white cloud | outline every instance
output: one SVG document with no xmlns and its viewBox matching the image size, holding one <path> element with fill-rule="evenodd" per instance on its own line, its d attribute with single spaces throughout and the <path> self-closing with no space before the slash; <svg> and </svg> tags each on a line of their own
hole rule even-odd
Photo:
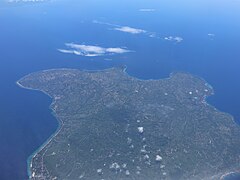
<svg viewBox="0 0 240 180">
<path fill-rule="evenodd" d="M 138 127 L 138 129 L 139 133 L 143 133 L 144 129 L 143 127 Z"/>
<path fill-rule="evenodd" d="M 168 36 L 168 37 L 163 38 L 168 41 L 172 41 L 178 43 L 179 43 L 183 41 L 183 38 L 181 37 L 175 36 L 177 37 L 172 36 Z"/>
<path fill-rule="evenodd" d="M 126 26 L 122 26 L 124 27 L 118 27 L 113 29 L 116 30 L 129 33 L 134 34 L 146 33 L 148 31 L 142 30 L 144 29 L 139 29 Z"/>
<path fill-rule="evenodd" d="M 104 25 L 110 26 L 113 27 L 113 30 L 119 31 L 132 34 L 144 34 L 152 38 L 153 37 L 157 37 L 156 33 L 147 31 L 143 29 L 136 28 L 128 26 L 123 26 L 115 24 L 107 23 L 95 20 L 94 19 L 93 23 Z"/>
<path fill-rule="evenodd" d="M 139 9 L 139 11 L 144 12 L 154 12 L 156 10 L 154 9 L 145 8 L 143 9 Z"/>
<path fill-rule="evenodd" d="M 154 38 L 159 38 L 156 33 L 149 33 L 149 37 Z"/>
<path fill-rule="evenodd" d="M 121 48 L 106 48 L 106 50 L 105 48 L 106 52 L 113 53 L 117 53 L 119 54 L 129 52 L 131 51 Z"/>
<path fill-rule="evenodd" d="M 178 36 L 172 36 L 164 37 L 160 37 L 157 33 L 148 31 L 143 29 L 131 27 L 129 26 L 123 26 L 116 24 L 109 23 L 103 22 L 96 20 L 94 20 L 93 23 L 113 27 L 111 30 L 121 31 L 122 32 L 136 35 L 137 34 L 143 34 L 151 38 L 162 39 L 169 41 L 176 42 L 174 43 L 179 43 L 183 41 L 183 38 Z M 155 9 L 139 9 L 139 11 L 155 11 Z"/>
<path fill-rule="evenodd" d="M 121 27 L 118 25 L 109 23 L 103 22 L 96 20 L 91 21 L 96 24 L 106 25 L 110 26 Z"/>
<path fill-rule="evenodd" d="M 207 34 L 210 40 L 214 40 L 215 38 L 215 34 L 211 33 L 209 33 Z"/>
<path fill-rule="evenodd" d="M 133 52 L 125 48 L 116 47 L 112 47 L 108 48 L 97 46 L 88 45 L 84 45 L 72 43 L 67 43 L 65 44 L 68 49 L 58 49 L 59 52 L 65 53 L 78 55 L 83 56 L 91 57 L 107 55 L 120 54 L 131 52 Z"/>
<path fill-rule="evenodd" d="M 212 33 L 208 33 L 208 36 L 213 37 L 215 37 L 215 34 Z"/>
</svg>

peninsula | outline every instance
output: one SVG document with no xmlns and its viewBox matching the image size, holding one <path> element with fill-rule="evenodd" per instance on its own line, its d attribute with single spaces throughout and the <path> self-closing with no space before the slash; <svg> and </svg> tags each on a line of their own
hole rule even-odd
<svg viewBox="0 0 240 180">
<path fill-rule="evenodd" d="M 173 73 L 169 78 L 157 80 L 141 80 L 130 76 L 121 67 L 98 71 L 85 71 L 70 69 L 53 69 L 29 74 L 18 81 L 19 85 L 24 88 L 42 91 L 51 97 L 53 101 L 50 107 L 59 122 L 59 130 L 32 156 L 30 164 L 30 179 L 84 179 L 88 180 L 97 179 L 117 179 L 157 180 L 161 179 L 182 180 L 218 179 L 231 172 L 236 172 L 240 170 L 240 128 L 229 114 L 221 112 L 206 102 L 206 97 L 213 94 L 213 89 L 202 79 L 186 73 Z"/>
</svg>

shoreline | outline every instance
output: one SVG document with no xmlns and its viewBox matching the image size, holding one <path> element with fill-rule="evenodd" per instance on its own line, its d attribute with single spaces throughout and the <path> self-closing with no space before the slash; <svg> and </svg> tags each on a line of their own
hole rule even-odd
<svg viewBox="0 0 240 180">
<path fill-rule="evenodd" d="M 57 136 L 61 130 L 63 126 L 63 121 L 58 118 L 55 111 L 52 107 L 52 105 L 56 102 L 55 98 L 49 95 L 49 94 L 42 90 L 26 87 L 21 84 L 20 81 L 25 78 L 25 77 L 35 73 L 45 72 L 57 70 L 67 70 L 80 71 L 92 73 L 96 72 L 107 71 L 114 69 L 121 69 L 122 72 L 128 77 L 132 79 L 135 79 L 139 81 L 153 81 L 166 80 L 171 79 L 172 76 L 177 73 L 182 73 L 187 74 L 193 77 L 201 80 L 205 82 L 205 86 L 209 88 L 212 91 L 211 94 L 207 95 L 204 96 L 204 101 L 205 105 L 212 107 L 215 110 L 223 113 L 229 116 L 233 122 L 237 124 L 234 117 L 229 113 L 221 111 L 215 107 L 216 106 L 210 104 L 207 100 L 208 97 L 214 95 L 214 90 L 212 86 L 204 79 L 200 77 L 187 72 L 174 72 L 170 73 L 168 77 L 164 78 L 154 79 L 141 79 L 130 75 L 127 71 L 127 67 L 125 65 L 124 69 L 123 67 L 113 67 L 105 69 L 95 70 L 84 70 L 69 68 L 56 68 L 52 69 L 42 70 L 27 74 L 17 81 L 16 82 L 16 83 L 19 87 L 24 89 L 38 91 L 43 93 L 47 95 L 52 101 L 50 105 L 49 104 L 49 108 L 52 112 L 52 114 L 57 121 L 57 128 L 47 140 L 38 148 L 27 158 L 27 170 L 28 178 L 31 179 L 32 177 L 33 172 L 31 171 L 32 167 L 32 162 L 36 155 L 40 152 L 51 142 L 53 138 Z"/>
<path fill-rule="evenodd" d="M 61 130 L 63 125 L 63 121 L 58 118 L 54 109 L 50 107 L 55 103 L 55 99 L 44 91 L 38 89 L 30 88 L 24 86 L 18 81 L 21 81 L 22 77 L 20 80 L 16 81 L 16 83 L 19 87 L 24 89 L 38 91 L 43 93 L 49 97 L 52 101 L 50 105 L 49 104 L 49 108 L 52 112 L 51 113 L 53 116 L 57 121 L 57 128 L 47 140 L 34 151 L 27 159 L 27 174 L 29 179 L 31 179 L 33 173 L 31 169 L 32 167 L 32 162 L 33 160 L 39 152 L 40 152 L 51 142 L 54 137 L 56 137 Z M 23 79 L 25 77 L 24 75 Z"/>
<path fill-rule="evenodd" d="M 223 180 L 229 176 L 236 174 L 239 174 L 240 172 L 240 171 L 238 172 L 239 171 L 235 172 L 231 171 L 233 172 L 229 172 L 225 174 L 223 174 L 220 178 L 220 180 Z"/>
</svg>

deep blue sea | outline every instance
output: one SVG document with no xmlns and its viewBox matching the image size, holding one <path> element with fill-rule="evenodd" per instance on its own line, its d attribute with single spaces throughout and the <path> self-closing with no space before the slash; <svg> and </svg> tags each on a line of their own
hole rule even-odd
<svg viewBox="0 0 240 180">
<path fill-rule="evenodd" d="M 208 98 L 208 102 L 220 110 L 232 114 L 239 123 L 240 120 L 240 1 L 234 0 L 181 0 L 170 0 L 166 1 L 160 0 L 90 0 L 86 1 L 76 0 L 55 0 L 43 2 L 27 3 L 8 3 L 0 0 L 0 180 L 27 179 L 27 158 L 57 129 L 57 121 L 52 115 L 49 106 L 52 100 L 42 93 L 19 88 L 15 83 L 18 79 L 27 74 L 36 71 L 52 68 L 102 69 L 117 66 L 127 65 L 127 71 L 130 75 L 145 79 L 155 79 L 168 77 L 171 72 L 178 71 L 188 72 L 206 79 L 214 87 L 215 95 Z M 109 48 L 116 47 L 127 49 L 132 52 L 117 54 L 104 54 L 100 56 L 90 57 L 61 52 L 57 49 L 66 49 L 65 43 L 71 43 Z M 113 28 L 121 28 L 125 26 L 144 30 L 140 33 L 133 33 L 118 31 Z M 175 36 L 184 39 L 180 42 L 175 41 Z"/>
</svg>

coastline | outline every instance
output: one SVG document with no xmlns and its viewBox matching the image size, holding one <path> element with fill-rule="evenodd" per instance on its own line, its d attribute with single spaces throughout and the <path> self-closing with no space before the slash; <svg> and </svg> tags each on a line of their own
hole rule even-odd
<svg viewBox="0 0 240 180">
<path fill-rule="evenodd" d="M 50 105 L 49 104 L 49 108 L 52 112 L 51 113 L 56 120 L 57 120 L 57 128 L 48 139 L 27 158 L 27 174 L 29 179 L 31 179 L 33 174 L 31 169 L 32 167 L 32 162 L 33 160 L 39 152 L 41 152 L 51 141 L 54 137 L 58 135 L 59 131 L 60 132 L 63 125 L 63 121 L 62 121 L 57 117 L 56 113 L 53 108 L 51 108 L 54 103 L 55 103 L 55 99 L 44 91 L 38 89 L 30 88 L 24 86 L 18 81 L 21 81 L 22 77 L 20 80 L 16 81 L 16 83 L 19 87 L 24 89 L 38 91 L 43 93 L 49 97 L 52 101 Z M 25 77 L 24 75 L 23 79 Z"/>
<path fill-rule="evenodd" d="M 172 76 L 177 73 L 181 73 L 188 74 L 191 76 L 201 80 L 205 82 L 205 86 L 209 88 L 212 92 L 204 97 L 204 104 L 211 107 L 215 110 L 223 113 L 229 116 L 233 122 L 237 123 L 236 122 L 233 116 L 229 113 L 218 110 L 215 106 L 210 104 L 207 100 L 208 97 L 214 95 L 214 91 L 212 85 L 208 84 L 206 80 L 198 76 L 192 75 L 191 73 L 183 72 L 174 72 L 170 73 L 169 77 L 165 78 L 153 79 L 141 79 L 130 75 L 127 71 L 127 67 L 125 66 L 124 68 L 114 67 L 101 70 L 83 70 L 67 68 L 60 68 L 44 70 L 39 71 L 31 73 L 28 74 L 20 79 L 21 80 L 16 81 L 16 83 L 19 87 L 24 89 L 38 91 L 43 93 L 50 97 L 52 101 L 50 105 L 49 104 L 49 109 L 51 109 L 51 113 L 56 119 L 58 123 L 57 128 L 47 140 L 29 156 L 27 160 L 27 170 L 28 178 L 31 179 L 33 174 L 32 169 L 32 164 L 33 160 L 39 152 L 40 152 L 51 142 L 54 137 L 56 137 L 61 130 L 63 126 L 63 121 L 58 118 L 56 113 L 54 109 L 52 106 L 56 101 L 54 97 L 50 96 L 49 94 L 42 90 L 27 87 L 23 86 L 20 82 L 25 77 L 35 73 L 45 72 L 57 70 L 67 70 L 80 71 L 92 73 L 96 72 L 107 71 L 117 69 L 121 69 L 122 72 L 129 78 L 134 79 L 140 81 L 153 81 L 166 80 L 171 79 Z"/>
<path fill-rule="evenodd" d="M 220 180 L 224 180 L 225 178 L 229 178 L 227 177 L 229 176 L 240 173 L 240 171 L 235 172 L 231 171 L 233 172 L 229 172 L 225 174 L 223 174 L 220 178 Z M 230 176 L 230 178 L 231 178 L 231 177 Z"/>
</svg>

